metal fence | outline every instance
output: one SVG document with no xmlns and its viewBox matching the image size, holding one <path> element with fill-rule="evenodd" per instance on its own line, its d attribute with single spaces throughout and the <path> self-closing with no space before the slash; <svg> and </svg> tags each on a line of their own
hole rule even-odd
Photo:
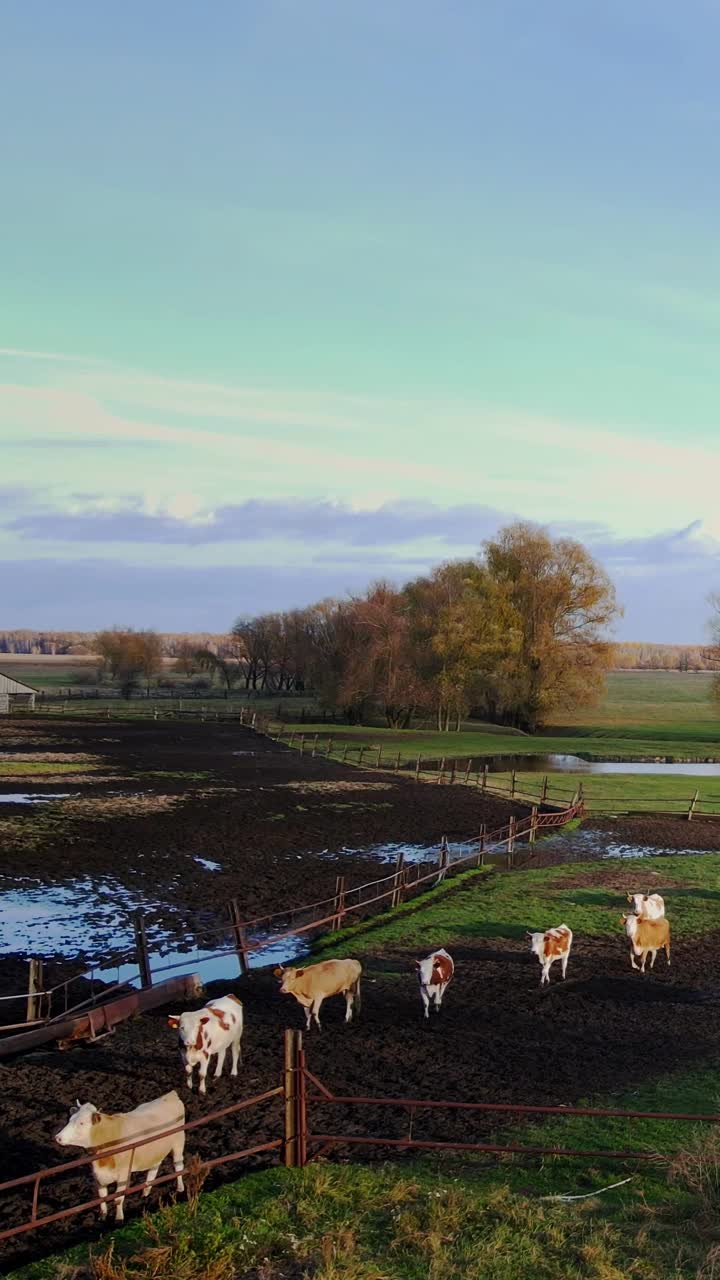
<svg viewBox="0 0 720 1280">
<path fill-rule="evenodd" d="M 4 1197 L 28 1193 L 29 1213 L 13 1226 L 0 1231 L 0 1243 L 111 1203 L 125 1196 L 137 1195 L 176 1180 L 177 1172 L 129 1185 L 136 1150 L 182 1131 L 188 1133 L 283 1097 L 282 1116 L 274 1136 L 263 1142 L 231 1150 L 210 1160 L 197 1159 L 191 1168 L 199 1174 L 262 1154 L 276 1153 L 287 1167 L 302 1167 L 337 1148 L 381 1148 L 386 1150 L 457 1151 L 490 1154 L 572 1158 L 585 1160 L 666 1161 L 671 1152 L 630 1149 L 567 1147 L 551 1143 L 437 1139 L 414 1136 L 418 1112 L 459 1112 L 469 1120 L 477 1116 L 549 1117 L 585 1117 L 663 1121 L 687 1124 L 720 1124 L 720 1114 L 631 1111 L 609 1108 L 536 1105 L 532 1103 L 480 1103 L 443 1099 L 335 1094 L 308 1067 L 301 1031 L 289 1030 L 284 1033 L 284 1056 L 278 1085 L 259 1094 L 195 1120 L 136 1141 L 100 1148 L 94 1153 L 63 1164 L 41 1168 L 34 1173 L 0 1183 L 0 1213 Z M 48 1213 L 42 1198 L 45 1187 L 90 1167 L 95 1159 L 132 1152 L 126 1187 L 121 1187 L 104 1199 L 92 1197 Z M 357 1131 L 357 1116 L 370 1111 L 402 1111 L 408 1118 L 407 1137 Z M 352 1115 L 352 1132 L 340 1125 L 333 1128 L 323 1122 L 326 1112 L 341 1110 Z"/>
</svg>

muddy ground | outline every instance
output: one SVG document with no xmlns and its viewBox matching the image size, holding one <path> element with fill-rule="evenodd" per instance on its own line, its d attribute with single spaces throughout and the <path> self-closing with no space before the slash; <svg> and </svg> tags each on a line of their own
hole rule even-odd
<svg viewBox="0 0 720 1280">
<path fill-rule="evenodd" d="M 307 1035 L 308 1066 L 330 1089 L 344 1093 L 571 1105 L 583 1096 L 635 1087 L 651 1075 L 717 1058 L 720 1041 L 720 935 L 674 946 L 672 969 L 660 957 L 652 978 L 630 972 L 623 940 L 576 940 L 565 984 L 555 974 L 550 989 L 539 990 L 539 966 L 521 942 L 473 940 L 452 948 L 458 968 L 441 1014 L 424 1023 L 413 970 L 414 955 L 398 949 L 366 962 L 362 1011 L 356 1024 L 343 1024 L 344 1001 L 327 1002 L 322 1032 Z M 283 1027 L 303 1025 L 303 1014 L 291 997 L 281 997 L 271 973 L 263 972 L 214 989 L 217 995 L 235 991 L 245 1005 L 244 1061 L 238 1079 L 211 1080 L 206 1101 L 185 1089 L 174 1034 L 166 1025 L 166 1010 L 137 1017 L 97 1044 L 62 1052 L 49 1049 L 2 1066 L 2 1141 L 6 1176 L 19 1175 L 68 1158 L 52 1146 L 52 1135 L 63 1124 L 76 1097 L 110 1110 L 126 1109 L 174 1087 L 180 1091 L 192 1119 L 280 1084 Z M 272 1102 L 191 1133 L 187 1150 L 209 1158 L 279 1136 L 282 1122 L 279 1102 Z M 407 1135 L 407 1115 L 394 1109 L 312 1106 L 310 1130 L 401 1137 Z M 417 1113 L 414 1136 L 468 1140 L 511 1122 L 507 1116 L 470 1119 L 460 1113 Z M 43 1229 L 34 1240 L 22 1239 L 0 1251 L 1 1264 L 101 1233 L 92 1212 L 75 1221 Z M 88 1195 L 88 1173 L 43 1190 L 40 1210 L 50 1213 Z M 2 1222 L 12 1223 L 28 1215 L 29 1195 L 2 1197 Z M 389 1149 L 365 1149 L 362 1158 L 388 1158 Z M 445 939 L 428 939 L 428 947 Z"/>
<path fill-rule="evenodd" d="M 51 885 L 82 873 L 115 875 L 196 912 L 199 907 L 221 910 L 229 896 L 238 896 L 250 914 L 332 893 L 337 872 L 345 871 L 353 882 L 378 872 L 378 863 L 341 850 L 374 843 L 468 838 L 484 820 L 490 827 L 506 822 L 511 807 L 466 788 L 414 783 L 408 778 L 367 774 L 299 756 L 231 725 L 38 723 L 47 751 L 85 752 L 103 758 L 103 779 L 76 786 L 82 801 L 109 800 L 137 789 L 159 803 L 102 820 L 88 816 L 44 828 L 40 844 L 23 842 L 23 827 L 35 814 L 0 811 L 3 887 L 26 883 L 29 876 Z M 307 1037 L 308 1066 L 335 1091 L 482 1101 L 573 1103 L 581 1097 L 634 1087 L 658 1072 L 716 1060 L 720 1048 L 720 934 L 674 945 L 672 969 L 659 957 L 655 975 L 643 979 L 630 972 L 623 940 L 576 939 L 567 981 L 540 992 L 539 968 L 522 943 L 471 938 L 452 948 L 458 970 L 441 1015 L 424 1024 L 413 971 L 414 955 L 397 949 L 367 962 L 360 1020 L 346 1028 L 340 1000 L 326 1005 L 323 1033 Z M 126 1109 L 174 1087 L 182 1091 L 190 1120 L 280 1083 L 283 1027 L 303 1025 L 301 1010 L 290 998 L 281 998 L 271 972 L 257 972 L 247 979 L 210 988 L 217 996 L 234 990 L 245 1004 L 244 1062 L 238 1080 L 211 1081 L 206 1102 L 185 1090 L 175 1040 L 162 1009 L 135 1019 L 98 1043 L 63 1052 L 51 1048 L 0 1064 L 3 1179 L 68 1159 L 51 1142 L 77 1096 L 108 1110 Z M 281 1106 L 275 1101 L 190 1134 L 187 1150 L 209 1158 L 280 1135 Z M 310 1116 L 313 1131 L 406 1136 L 406 1114 L 372 1107 L 360 1113 L 316 1106 Z M 0 1247 L 0 1267 L 100 1233 L 93 1213 Z M 467 1116 L 428 1112 L 415 1117 L 415 1136 L 442 1138 L 482 1136 L 510 1121 L 504 1116 L 468 1121 Z M 653 823 L 641 818 L 640 842 L 687 848 L 690 833 L 698 848 L 710 848 L 702 823 Z M 87 1172 L 42 1191 L 40 1211 L 51 1213 L 90 1195 Z M 26 1219 L 31 1197 L 26 1193 L 0 1198 L 0 1220 L 5 1226 Z M 199 854 L 222 863 L 222 872 L 202 877 L 193 858 Z M 9 982 L 17 990 L 18 959 L 4 962 Z M 28 746 L 32 752 L 32 725 L 22 722 Z M 363 1150 L 363 1159 L 390 1154 Z M 621 838 L 633 839 L 626 820 Z M 446 940 L 428 937 L 427 949 Z"/>
<path fill-rule="evenodd" d="M 463 787 L 436 787 L 399 774 L 371 774 L 289 750 L 237 725 L 198 723 L 104 723 L 0 720 L 0 751 L 31 753 L 36 742 L 46 755 L 86 753 L 101 762 L 96 776 L 13 779 L 0 778 L 0 794 L 70 792 L 69 798 L 49 806 L 0 805 L 0 891 L 37 885 L 60 886 L 81 876 L 117 878 L 124 886 L 158 901 L 148 909 L 148 924 L 178 931 L 183 925 L 225 916 L 228 900 L 237 897 L 244 918 L 326 898 L 334 892 L 336 875 L 345 874 L 349 886 L 373 879 L 391 869 L 361 852 L 366 846 L 389 842 L 440 843 L 443 834 L 451 841 L 477 834 L 483 821 L 492 830 L 527 810 Z M 15 988 L 14 971 L 3 981 L 8 962 L 0 961 L 0 992 Z M 197 856 L 220 864 L 221 870 L 210 873 L 197 866 Z"/>
</svg>

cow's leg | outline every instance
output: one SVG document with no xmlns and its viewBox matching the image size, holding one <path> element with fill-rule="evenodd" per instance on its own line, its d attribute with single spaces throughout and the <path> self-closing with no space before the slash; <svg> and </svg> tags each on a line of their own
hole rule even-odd
<svg viewBox="0 0 720 1280">
<path fill-rule="evenodd" d="M 651 954 L 652 958 L 651 959 L 650 968 L 653 969 L 657 953 L 657 949 L 653 949 Z"/>
<path fill-rule="evenodd" d="M 143 1198 L 147 1198 L 150 1194 L 152 1184 L 157 1176 L 159 1168 L 159 1164 L 156 1165 L 145 1173 L 145 1180 L 146 1184 L 143 1190 Z"/>
<path fill-rule="evenodd" d="M 217 1054 L 217 1063 L 215 1071 L 215 1078 L 219 1078 L 222 1074 L 226 1052 L 226 1047 L 222 1047 Z"/>
<path fill-rule="evenodd" d="M 569 957 L 569 952 L 566 952 L 561 959 L 561 965 L 562 975 L 563 981 L 566 977 L 566 974 Z"/>
<path fill-rule="evenodd" d="M 637 970 L 639 966 L 637 964 L 635 960 L 635 954 L 634 949 L 631 945 L 630 951 L 630 955 L 631 967 Z"/>
<path fill-rule="evenodd" d="M 311 1026 L 311 1021 L 313 1009 L 312 1002 L 306 1006 L 305 1010 L 306 1020 L 306 1031 L 309 1031 Z"/>
<path fill-rule="evenodd" d="M 420 988 L 421 999 L 424 1009 L 424 1016 L 427 1020 L 429 1016 L 429 1004 L 430 1002 L 428 992 L 424 986 Z"/>
<path fill-rule="evenodd" d="M 670 965 L 670 943 L 668 940 L 665 945 L 665 949 L 667 962 L 668 966 Z"/>
<path fill-rule="evenodd" d="M 177 1176 L 177 1192 L 181 1194 L 184 1190 L 184 1182 L 182 1177 L 182 1173 L 184 1166 L 184 1142 L 178 1143 L 173 1146 L 172 1150 L 174 1169 Z M 184 1134 L 179 1134 L 177 1138 L 184 1139 Z"/>
<path fill-rule="evenodd" d="M 549 983 L 549 976 L 550 962 L 545 962 L 542 967 L 541 982 L 541 987 L 545 982 Z"/>
<path fill-rule="evenodd" d="M 205 1053 L 199 1064 L 199 1092 L 202 1096 L 206 1094 L 206 1077 L 209 1065 L 209 1054 Z"/>
<path fill-rule="evenodd" d="M 185 1067 L 186 1075 L 186 1083 L 189 1090 L 193 1091 L 193 1074 L 194 1064 L 192 1065 L 186 1063 Z"/>
<path fill-rule="evenodd" d="M 241 1042 L 239 1037 L 231 1043 L 231 1057 L 232 1061 L 231 1072 L 231 1076 L 238 1076 L 238 1062 L 241 1058 Z"/>
<path fill-rule="evenodd" d="M 321 1025 L 319 1015 L 320 1010 L 324 997 L 318 996 L 314 1001 L 312 1007 L 312 1011 L 318 1030 L 321 1030 Z"/>
<path fill-rule="evenodd" d="M 106 1219 L 108 1211 L 106 1201 L 108 1193 L 106 1185 L 96 1185 L 96 1189 L 98 1196 L 102 1202 L 99 1207 L 99 1211 L 102 1218 Z"/>
<path fill-rule="evenodd" d="M 125 1193 L 128 1183 L 128 1178 L 122 1181 L 118 1180 L 116 1187 L 116 1193 L 119 1197 L 115 1202 L 115 1221 L 120 1222 L 124 1221 L 124 1203 Z"/>
<path fill-rule="evenodd" d="M 646 961 L 648 952 L 646 950 L 642 952 L 642 962 L 640 968 L 641 973 L 644 974 L 645 970 Z"/>
<path fill-rule="evenodd" d="M 346 1003 L 346 1014 L 345 1019 L 346 1023 L 351 1021 L 353 1015 L 354 995 L 352 989 L 348 989 L 345 993 Z"/>
</svg>

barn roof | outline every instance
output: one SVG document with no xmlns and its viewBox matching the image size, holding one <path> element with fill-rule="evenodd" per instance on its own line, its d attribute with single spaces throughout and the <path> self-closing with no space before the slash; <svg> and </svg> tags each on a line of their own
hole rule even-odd
<svg viewBox="0 0 720 1280">
<path fill-rule="evenodd" d="M 0 672 L 0 693 L 27 693 L 25 692 L 37 693 L 36 689 L 15 679 L 7 674 Z"/>
</svg>

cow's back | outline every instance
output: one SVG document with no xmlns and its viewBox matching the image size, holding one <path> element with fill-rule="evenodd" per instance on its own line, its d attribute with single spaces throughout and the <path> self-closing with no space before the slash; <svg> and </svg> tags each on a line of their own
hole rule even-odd
<svg viewBox="0 0 720 1280">
<path fill-rule="evenodd" d="M 298 988 L 306 998 L 333 995 L 347 990 L 356 984 L 362 973 L 361 963 L 353 959 L 328 960 L 306 968 Z"/>
<path fill-rule="evenodd" d="M 140 1138 L 152 1138 L 152 1134 L 160 1134 L 169 1129 L 174 1129 L 185 1123 L 185 1107 L 176 1091 L 172 1091 L 159 1098 L 140 1105 L 131 1112 L 118 1114 L 104 1118 L 111 1123 L 113 1133 L 107 1135 L 112 1146 L 121 1146 Z M 116 1176 L 126 1176 L 129 1169 L 144 1171 L 160 1163 L 177 1144 L 183 1145 L 185 1135 L 181 1133 L 155 1139 L 144 1143 L 133 1151 L 122 1152 L 115 1156 L 97 1155 L 98 1163 L 107 1171 L 113 1170 Z M 101 1140 L 105 1146 L 107 1141 L 101 1133 Z"/>
</svg>

